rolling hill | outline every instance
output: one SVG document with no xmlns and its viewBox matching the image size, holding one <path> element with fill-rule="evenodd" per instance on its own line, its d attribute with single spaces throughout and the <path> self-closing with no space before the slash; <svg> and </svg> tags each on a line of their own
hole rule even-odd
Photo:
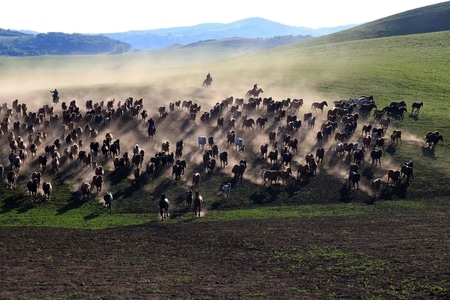
<svg viewBox="0 0 450 300">
<path fill-rule="evenodd" d="M 445 31 L 450 30 L 450 1 L 427 6 L 407 11 L 380 19 L 327 35 L 308 40 L 302 44 L 307 46 L 330 43 L 335 43 L 347 41 L 366 39 L 426 33 Z"/>
</svg>

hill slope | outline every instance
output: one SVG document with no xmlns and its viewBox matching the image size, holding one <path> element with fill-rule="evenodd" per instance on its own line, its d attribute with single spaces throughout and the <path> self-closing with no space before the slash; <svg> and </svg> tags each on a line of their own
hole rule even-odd
<svg viewBox="0 0 450 300">
<path fill-rule="evenodd" d="M 450 30 L 450 1 L 406 11 L 380 19 L 338 32 L 312 39 L 304 42 L 303 45 L 313 45 L 342 42 L 347 41 L 385 37 L 445 31 Z"/>
</svg>

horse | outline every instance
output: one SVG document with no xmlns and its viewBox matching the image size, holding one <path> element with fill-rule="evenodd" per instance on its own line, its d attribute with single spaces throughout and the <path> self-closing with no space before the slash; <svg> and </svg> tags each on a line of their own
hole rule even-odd
<svg viewBox="0 0 450 300">
<path fill-rule="evenodd" d="M 13 189 L 17 188 L 16 187 L 17 174 L 13 171 L 9 171 L 6 176 L 7 180 L 8 188 Z"/>
<path fill-rule="evenodd" d="M 365 136 L 370 135 L 370 134 L 372 130 L 372 124 L 368 124 L 370 125 L 363 125 L 362 130 L 362 134 Z"/>
<path fill-rule="evenodd" d="M 281 177 L 281 172 L 278 170 L 265 170 L 263 173 L 263 180 L 265 185 L 266 180 L 270 182 L 271 184 L 275 182 L 276 183 Z"/>
<path fill-rule="evenodd" d="M 253 97 L 258 98 L 260 93 L 264 93 L 263 92 L 262 88 L 258 88 L 260 89 L 252 89 L 248 91 L 247 92 L 245 96 L 246 98 L 251 97 Z"/>
<path fill-rule="evenodd" d="M 278 161 L 278 150 L 276 149 L 274 150 L 269 152 L 268 157 L 270 161 L 272 164 L 276 164 Z"/>
<path fill-rule="evenodd" d="M 406 184 L 409 185 L 413 177 L 413 171 L 412 162 L 410 163 L 405 163 L 401 168 L 400 173 L 404 179 L 405 177 L 406 179 Z"/>
<path fill-rule="evenodd" d="M 211 87 L 211 84 L 213 80 L 212 77 L 208 77 L 210 78 L 206 78 L 203 82 L 202 86 L 207 88 Z"/>
<path fill-rule="evenodd" d="M 188 212 L 190 211 L 193 200 L 193 194 L 192 190 L 188 190 L 185 194 L 184 196 L 185 204 L 186 211 Z"/>
<path fill-rule="evenodd" d="M 156 131 L 156 127 L 153 125 L 149 125 L 147 130 L 148 136 L 149 138 L 153 138 L 154 134 L 155 136 Z"/>
<path fill-rule="evenodd" d="M 169 216 L 168 209 L 169 211 L 169 200 L 163 192 L 160 196 L 159 205 L 161 220 L 163 220 Z"/>
<path fill-rule="evenodd" d="M 200 217 L 201 213 L 201 208 L 203 200 L 202 196 L 198 193 L 200 192 L 198 191 L 195 192 L 195 197 L 193 198 L 194 208 L 194 212 L 195 216 L 196 216 Z"/>
<path fill-rule="evenodd" d="M 361 165 L 359 164 L 364 163 L 364 154 L 365 150 L 363 148 L 365 147 L 354 150 L 353 157 L 353 162 L 358 165 Z"/>
<path fill-rule="evenodd" d="M 260 151 L 263 158 L 267 158 L 268 149 L 268 145 L 267 143 L 260 146 Z"/>
<path fill-rule="evenodd" d="M 399 143 L 397 142 L 401 141 L 401 134 L 402 134 L 401 130 L 393 130 L 392 134 L 391 135 L 391 143 Z"/>
<path fill-rule="evenodd" d="M 314 128 L 316 119 L 317 118 L 313 116 L 309 118 L 308 119 L 308 128 L 310 129 Z"/>
<path fill-rule="evenodd" d="M 88 200 L 88 198 L 91 192 L 91 184 L 87 182 L 83 182 L 81 186 L 82 200 Z"/>
<path fill-rule="evenodd" d="M 328 106 L 327 102 L 325 101 L 321 101 L 323 102 L 318 103 L 320 102 L 313 102 L 311 106 L 311 110 L 312 109 L 315 111 L 317 109 L 321 110 L 322 114 L 323 112 L 324 106 Z"/>
<path fill-rule="evenodd" d="M 109 191 L 108 191 L 104 193 L 103 197 L 105 208 L 106 206 L 109 210 L 109 213 L 111 213 L 111 212 L 113 197 L 112 193 Z"/>
<path fill-rule="evenodd" d="M 241 160 L 239 164 L 234 165 L 232 169 L 232 173 L 234 174 L 234 178 L 242 178 L 247 166 L 247 164 L 245 160 Z"/>
<path fill-rule="evenodd" d="M 443 136 L 437 132 L 428 132 L 426 136 L 426 147 L 432 150 L 434 150 L 435 146 L 438 144 L 439 140 L 443 141 Z"/>
<path fill-rule="evenodd" d="M 415 113 L 418 114 L 420 110 L 423 105 L 423 102 L 417 103 L 419 102 L 414 102 L 412 105 L 412 107 L 411 114 Z"/>
<path fill-rule="evenodd" d="M 297 170 L 297 179 L 301 181 L 305 179 L 307 179 L 308 175 L 310 174 L 310 170 L 309 165 L 308 163 L 303 164 L 305 165 L 300 164 L 298 165 Z"/>
<path fill-rule="evenodd" d="M 268 118 L 267 117 L 261 118 L 263 117 L 259 117 L 258 119 L 257 117 L 256 123 L 262 131 L 264 129 L 265 125 L 268 121 Z"/>
<path fill-rule="evenodd" d="M 246 128 L 244 129 L 251 128 L 252 130 L 254 129 L 253 126 L 255 123 L 254 119 L 252 118 L 248 118 L 250 119 L 244 119 L 243 121 L 242 128 Z"/>
<path fill-rule="evenodd" d="M 324 148 L 318 148 L 316 151 L 316 155 L 315 157 L 316 161 L 322 165 L 324 157 L 325 152 Z"/>
<path fill-rule="evenodd" d="M 291 166 L 292 158 L 292 153 L 290 152 L 284 152 L 282 155 L 282 159 L 284 166 L 289 166 L 287 165 Z"/>
<path fill-rule="evenodd" d="M 198 144 L 200 148 L 201 146 L 202 150 L 207 143 L 207 137 L 205 136 L 199 136 L 197 140 L 198 140 Z"/>
<path fill-rule="evenodd" d="M 44 199 L 47 199 L 50 203 L 50 198 L 52 190 L 52 185 L 48 180 L 44 181 L 42 186 Z"/>
<path fill-rule="evenodd" d="M 391 168 L 388 172 L 388 185 L 390 181 L 394 185 L 396 185 L 399 181 L 401 178 L 401 172 L 398 170 L 393 170 Z"/>
<path fill-rule="evenodd" d="M 30 179 L 27 183 L 27 187 L 29 195 L 32 196 L 33 199 L 35 199 L 37 195 L 38 186 L 39 184 L 37 179 Z"/>
<path fill-rule="evenodd" d="M 235 142 L 236 148 L 237 149 L 240 151 L 244 151 L 245 148 L 244 141 L 242 138 L 235 138 Z"/>
<path fill-rule="evenodd" d="M 382 180 L 381 178 L 377 178 L 370 181 L 370 186 L 372 193 L 373 196 L 377 196 L 379 193 L 381 189 L 382 184 Z"/>
<path fill-rule="evenodd" d="M 224 197 L 229 197 L 231 193 L 231 183 L 229 182 L 227 183 L 222 185 L 221 188 L 221 189 L 223 193 Z"/>
<path fill-rule="evenodd" d="M 373 150 L 371 151 L 372 165 L 375 164 L 376 167 L 377 163 L 381 166 L 381 161 L 382 153 L 383 153 L 381 149 L 377 149 L 379 150 Z"/>
<path fill-rule="evenodd" d="M 359 189 L 359 182 L 361 177 L 360 173 L 355 172 L 351 172 L 349 175 L 349 187 L 351 182 L 352 183 L 351 187 L 354 189 Z"/>
<path fill-rule="evenodd" d="M 201 176 L 200 173 L 196 172 L 198 173 L 194 173 L 192 179 L 192 186 L 195 188 L 199 188 L 201 180 Z"/>
<path fill-rule="evenodd" d="M 289 167 L 285 170 L 280 170 L 280 177 L 283 181 L 283 183 L 287 183 L 291 177 L 292 173 L 292 169 Z"/>
<path fill-rule="evenodd" d="M 174 164 L 172 167 L 172 175 L 171 177 L 172 179 L 175 174 L 175 179 L 176 181 L 180 180 L 181 176 L 182 173 L 184 169 L 181 165 L 177 164 Z"/>
<path fill-rule="evenodd" d="M 224 151 L 220 153 L 219 156 L 220 161 L 221 165 L 222 168 L 226 166 L 228 163 L 228 153 L 225 151 Z"/>
</svg>

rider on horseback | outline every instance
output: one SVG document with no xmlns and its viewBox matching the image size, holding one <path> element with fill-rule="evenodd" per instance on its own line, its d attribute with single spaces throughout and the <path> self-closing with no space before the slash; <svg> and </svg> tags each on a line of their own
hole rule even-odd
<svg viewBox="0 0 450 300">
<path fill-rule="evenodd" d="M 209 72 L 206 76 L 206 80 L 207 82 L 211 82 L 211 78 L 212 79 L 210 74 Z"/>
<path fill-rule="evenodd" d="M 58 93 L 58 89 L 57 91 L 56 87 L 54 91 L 49 91 L 52 93 L 53 99 L 54 99 L 58 98 L 59 94 Z"/>
<path fill-rule="evenodd" d="M 151 128 L 153 127 L 156 128 L 155 126 L 155 122 L 154 122 L 153 118 L 150 118 L 148 121 L 148 127 Z"/>
</svg>

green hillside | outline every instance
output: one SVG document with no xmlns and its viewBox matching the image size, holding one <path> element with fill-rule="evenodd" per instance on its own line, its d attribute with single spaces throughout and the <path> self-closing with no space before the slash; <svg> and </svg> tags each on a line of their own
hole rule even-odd
<svg viewBox="0 0 450 300">
<path fill-rule="evenodd" d="M 306 46 L 330 43 L 337 43 L 347 41 L 385 37 L 437 32 L 450 30 L 450 1 L 427 6 L 407 11 L 370 22 L 342 31 L 302 42 Z"/>
</svg>

